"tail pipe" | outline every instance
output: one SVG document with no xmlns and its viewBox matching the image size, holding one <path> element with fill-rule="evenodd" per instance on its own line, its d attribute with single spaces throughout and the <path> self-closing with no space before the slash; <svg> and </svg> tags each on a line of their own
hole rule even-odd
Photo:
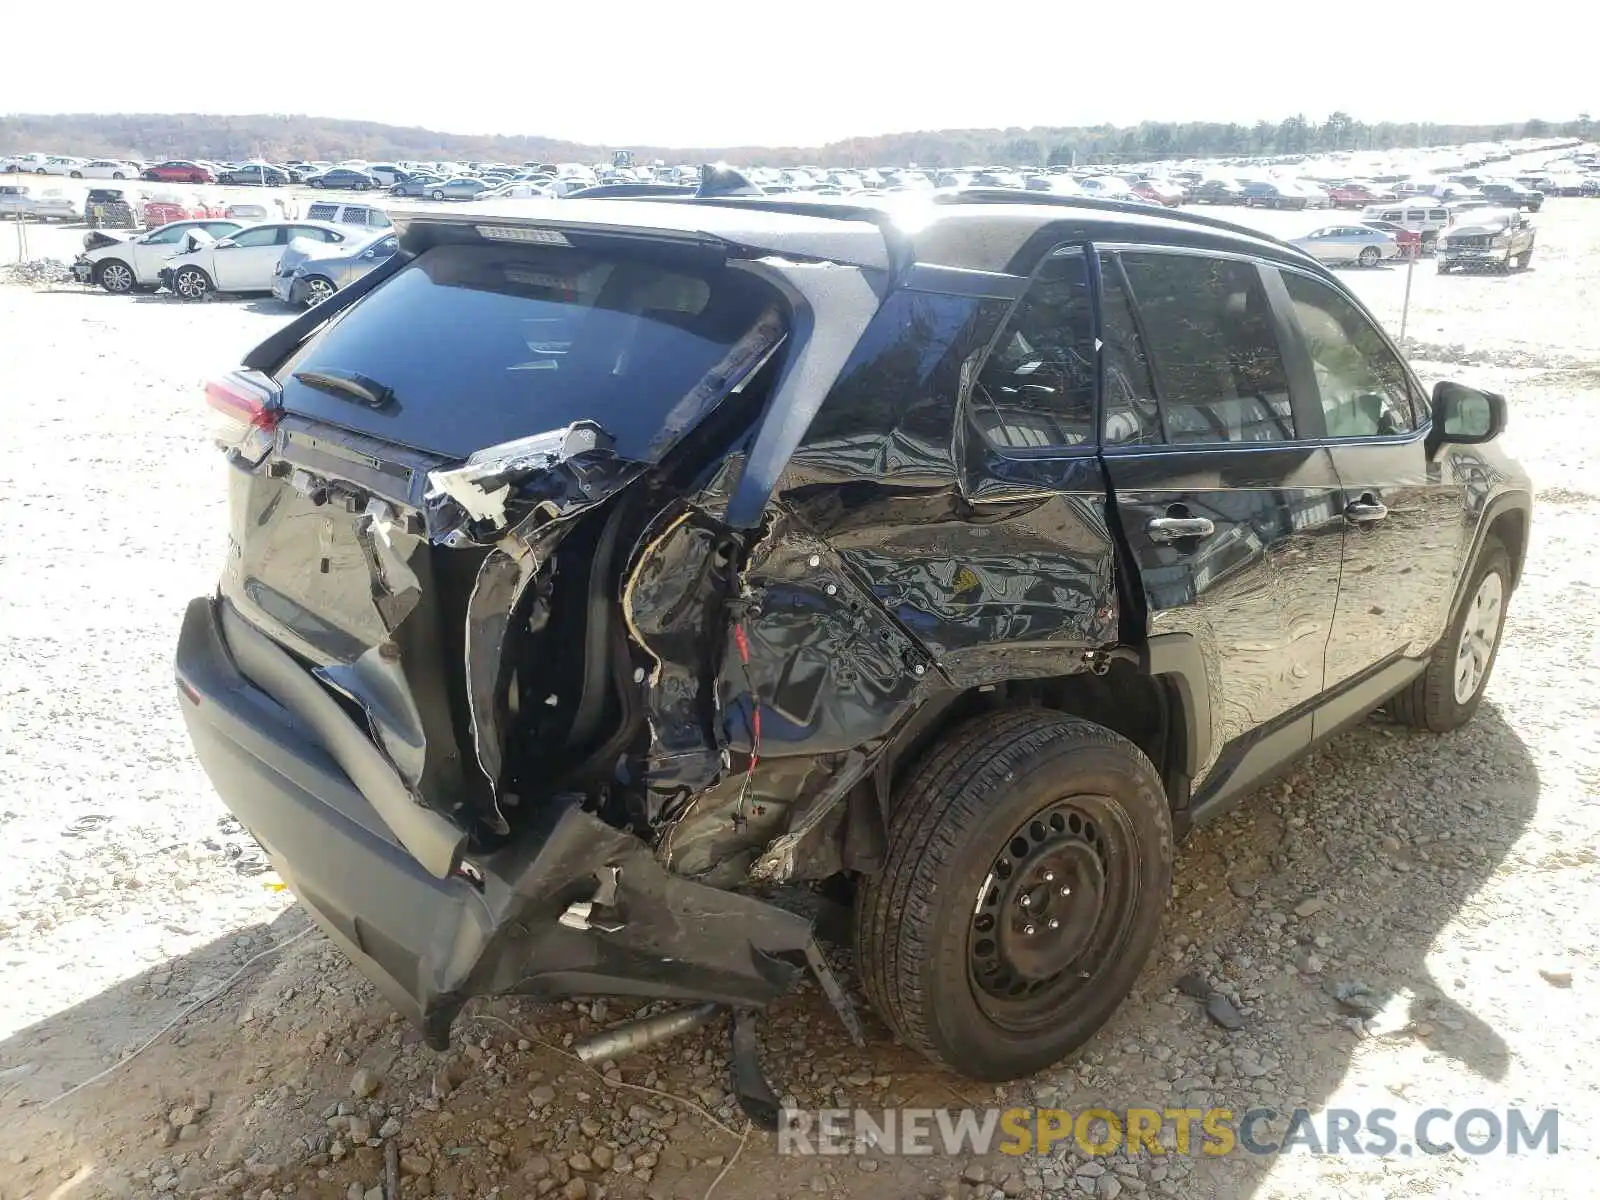
<svg viewBox="0 0 1600 1200">
<path fill-rule="evenodd" d="M 572 1049 L 580 1060 L 589 1064 L 614 1059 L 645 1050 L 661 1042 L 686 1034 L 707 1024 L 717 1016 L 722 1006 L 715 1003 L 706 1003 L 693 1007 L 679 1009 L 624 1023 L 574 1042 Z"/>
</svg>

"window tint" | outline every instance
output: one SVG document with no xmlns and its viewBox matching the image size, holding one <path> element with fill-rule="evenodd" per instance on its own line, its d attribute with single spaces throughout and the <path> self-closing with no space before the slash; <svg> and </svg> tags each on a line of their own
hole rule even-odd
<svg viewBox="0 0 1600 1200">
<path fill-rule="evenodd" d="M 178 226 L 156 231 L 145 238 L 145 244 L 158 245 L 171 244 L 175 243 L 193 227 L 187 226 Z M 219 234 L 213 234 L 219 237 L 225 235 Z"/>
<path fill-rule="evenodd" d="M 214 222 L 202 224 L 201 228 L 214 238 L 219 239 L 230 235 L 240 228 L 237 222 L 225 221 L 227 222 Z M 177 240 L 175 235 L 171 240 Z"/>
<path fill-rule="evenodd" d="M 672 268 L 621 255 L 524 246 L 462 245 L 430 249 L 344 313 L 291 357 L 277 372 L 289 410 L 413 446 L 462 457 L 489 446 L 584 421 L 595 421 L 614 441 L 619 457 L 651 461 L 768 353 L 782 333 L 782 320 L 771 293 L 745 271 Z M 293 376 L 307 370 L 358 371 L 393 389 L 395 403 L 375 409 L 305 385 Z"/>
<path fill-rule="evenodd" d="M 244 230 L 232 235 L 234 245 L 241 248 L 253 248 L 273 246 L 280 243 L 285 229 L 279 226 L 262 226 Z"/>
<path fill-rule="evenodd" d="M 1138 311 L 1160 393 L 1168 443 L 1223 443 L 1289 440 L 1295 437 L 1286 372 L 1271 319 L 1270 306 L 1253 263 L 1187 255 L 1135 252 L 1121 256 L 1132 299 Z"/>
<path fill-rule="evenodd" d="M 302 238 L 326 243 L 344 240 L 328 230 L 314 226 L 297 225 L 291 228 L 290 238 Z"/>
<path fill-rule="evenodd" d="M 1314 366 L 1329 437 L 1368 437 L 1403 433 L 1412 429 L 1410 378 L 1400 361 L 1368 319 L 1345 297 L 1321 282 L 1286 270 L 1283 275 L 1297 322 Z"/>
<path fill-rule="evenodd" d="M 1101 260 L 1101 271 L 1103 439 L 1106 444 L 1154 444 L 1162 441 L 1161 423 L 1154 385 L 1128 297 L 1120 265 L 1115 257 L 1105 254 Z"/>
<path fill-rule="evenodd" d="M 1078 445 L 1092 439 L 1094 416 L 1094 330 L 1085 256 L 1075 249 L 1052 254 L 1044 263 L 994 345 L 972 389 L 972 411 L 979 428 L 992 444 L 1003 449 L 1031 449 Z"/>
</svg>

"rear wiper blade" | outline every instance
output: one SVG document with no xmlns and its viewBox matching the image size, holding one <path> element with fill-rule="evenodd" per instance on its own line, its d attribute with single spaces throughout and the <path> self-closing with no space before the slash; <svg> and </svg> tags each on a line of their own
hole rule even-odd
<svg viewBox="0 0 1600 1200">
<path fill-rule="evenodd" d="M 381 408 L 393 402 L 395 395 L 391 388 L 361 373 L 334 369 L 330 370 L 309 370 L 294 372 L 293 378 L 304 385 L 337 395 L 353 398 L 371 408 Z"/>
</svg>

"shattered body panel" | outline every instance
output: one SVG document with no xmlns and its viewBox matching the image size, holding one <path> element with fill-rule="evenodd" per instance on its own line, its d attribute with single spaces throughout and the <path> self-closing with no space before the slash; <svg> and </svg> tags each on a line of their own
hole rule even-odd
<svg viewBox="0 0 1600 1200">
<path fill-rule="evenodd" d="M 229 798 L 318 918 L 437 1038 L 467 995 L 510 990 L 552 995 L 601 990 L 759 1006 L 789 986 L 811 922 L 747 893 L 876 866 L 883 844 L 888 773 L 899 737 L 960 694 L 1002 680 L 1082 672 L 1087 651 L 1115 641 L 1118 620 L 1102 478 L 1095 457 L 1009 459 L 993 451 L 966 419 L 964 390 L 1026 281 L 1007 275 L 906 267 L 895 289 L 878 262 L 790 261 L 766 248 L 725 268 L 758 277 L 777 297 L 691 389 L 662 407 L 658 431 L 619 454 L 619 432 L 583 419 L 458 456 L 407 447 L 382 434 L 414 398 L 340 364 L 294 374 L 303 385 L 266 458 L 232 472 L 233 540 L 215 617 L 194 609 L 179 669 L 222 708 L 258 684 L 221 630 L 239 618 L 274 642 L 338 699 L 343 713 L 317 710 L 318 728 L 348 747 L 364 737 L 381 752 L 345 804 L 347 860 L 382 880 L 367 894 L 341 878 L 330 853 L 300 846 L 296 825 L 269 805 Z M 200 755 L 220 787 L 268 769 L 298 779 L 301 769 L 256 763 L 186 710 Z M 429 269 L 426 250 L 402 243 L 423 270 L 389 304 L 478 278 L 480 258 Z M 418 851 L 392 804 L 400 794 L 456 833 Z M 246 361 L 269 376 L 301 352 L 283 333 Z M 298 728 L 308 697 L 282 687 L 269 694 Z M 560 333 L 529 344 L 536 360 L 569 353 Z M 397 844 L 426 866 L 427 881 L 393 865 Z M 362 281 L 364 293 L 404 270 L 398 261 Z"/>
</svg>

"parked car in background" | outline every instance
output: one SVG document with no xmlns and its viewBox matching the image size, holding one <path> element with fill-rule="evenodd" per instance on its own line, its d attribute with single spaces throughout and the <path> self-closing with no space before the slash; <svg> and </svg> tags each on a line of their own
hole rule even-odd
<svg viewBox="0 0 1600 1200">
<path fill-rule="evenodd" d="M 1077 179 L 1078 187 L 1085 196 L 1111 200 L 1127 200 L 1133 195 L 1133 190 L 1126 181 L 1110 175 L 1091 175 Z"/>
<path fill-rule="evenodd" d="M 1309 197 L 1287 185 L 1262 180 L 1246 181 L 1241 185 L 1242 203 L 1248 207 L 1259 207 L 1290 210 L 1302 210 L 1308 206 Z"/>
<path fill-rule="evenodd" d="M 1343 224 L 1323 227 L 1287 241 L 1324 263 L 1356 263 L 1364 267 L 1374 267 L 1386 260 L 1398 257 L 1400 251 L 1397 239 L 1391 233 L 1363 224 Z"/>
<path fill-rule="evenodd" d="M 0 163 L 0 173 L 36 173 L 50 156 L 40 153 L 24 153 L 7 156 Z"/>
<path fill-rule="evenodd" d="M 1400 258 L 1418 258 L 1424 253 L 1422 234 L 1419 230 L 1409 228 L 1401 224 L 1378 219 L 1363 219 L 1361 223 L 1388 233 L 1396 240 Z"/>
<path fill-rule="evenodd" d="M 367 204 L 319 201 L 310 205 L 304 215 L 306 220 L 375 229 L 392 229 L 393 221 L 383 210 Z"/>
<path fill-rule="evenodd" d="M 493 199 L 502 198 L 517 199 L 548 198 L 555 195 L 553 179 L 540 182 L 524 181 L 508 182 L 479 194 L 478 199 Z M 583 194 L 594 194 L 606 188 L 644 188 L 671 187 L 675 185 L 661 185 L 632 182 L 620 183 L 603 184 L 593 188 L 583 189 Z M 622 192 L 610 192 L 611 196 L 629 194 Z M 678 190 L 689 191 L 694 189 L 683 188 Z"/>
<path fill-rule="evenodd" d="M 1500 207 L 1515 208 L 1537 213 L 1541 209 L 1545 199 L 1544 193 L 1510 181 L 1492 181 L 1483 183 L 1478 189 L 1482 196 L 1492 204 Z"/>
<path fill-rule="evenodd" d="M 60 222 L 80 220 L 84 214 L 78 202 L 57 188 L 42 188 L 19 184 L 15 185 L 0 185 L 0 215 L 29 218 L 43 222 L 56 221 Z"/>
<path fill-rule="evenodd" d="M 358 169 L 346 167 L 334 167 L 306 177 L 305 183 L 314 188 L 362 191 L 371 190 L 382 186 L 376 176 Z"/>
<path fill-rule="evenodd" d="M 90 188 L 83 204 L 85 221 L 91 229 L 119 229 L 136 227 L 141 219 L 138 203 L 141 196 L 124 188 Z"/>
<path fill-rule="evenodd" d="M 181 250 L 188 235 L 197 230 L 211 238 L 226 237 L 244 227 L 239 222 L 218 219 L 176 221 L 135 236 L 86 249 L 73 263 L 73 273 L 80 282 L 97 284 L 109 292 L 120 294 L 139 289 L 152 290 L 159 284 L 161 271 L 168 259 Z"/>
<path fill-rule="evenodd" d="M 140 169 L 130 162 L 105 159 L 85 161 L 73 175 L 78 178 L 112 180 L 131 180 L 139 178 Z"/>
<path fill-rule="evenodd" d="M 352 229 L 331 224 L 303 221 L 256 224 L 174 256 L 161 268 L 160 281 L 185 301 L 204 300 L 211 292 L 238 293 L 271 292 L 274 270 L 285 248 L 296 237 L 341 244 L 357 236 Z"/>
<path fill-rule="evenodd" d="M 302 239 L 293 240 L 277 265 L 272 282 L 272 293 L 278 299 L 296 306 L 314 306 L 359 279 L 394 255 L 398 249 L 398 237 L 392 231 L 338 245 L 315 243 Z"/>
<path fill-rule="evenodd" d="M 426 173 L 413 173 L 393 184 L 389 189 L 390 195 L 399 196 L 424 197 L 432 187 L 444 182 L 445 177 Z"/>
<path fill-rule="evenodd" d="M 87 160 L 71 156 L 49 156 L 35 170 L 35 174 L 77 178 L 82 178 L 82 168 Z"/>
<path fill-rule="evenodd" d="M 217 180 L 212 170 L 197 162 L 190 160 L 170 160 L 149 166 L 141 173 L 140 178 L 150 181 L 192 183 L 213 183 Z"/>
<path fill-rule="evenodd" d="M 1388 222 L 1416 231 L 1420 236 L 1423 253 L 1431 252 L 1440 233 L 1451 225 L 1452 215 L 1449 209 L 1424 197 L 1415 197 L 1388 204 L 1371 205 L 1362 210 L 1361 219 L 1363 223 L 1374 220 Z"/>
<path fill-rule="evenodd" d="M 1191 198 L 1197 203 L 1237 205 L 1245 203 L 1245 194 L 1241 185 L 1234 181 L 1216 178 L 1202 180 L 1194 187 Z"/>
<path fill-rule="evenodd" d="M 278 186 L 286 185 L 291 182 L 290 174 L 282 168 L 263 163 L 246 163 L 222 171 L 217 174 L 216 180 L 219 184 L 228 185 Z"/>
<path fill-rule="evenodd" d="M 470 200 L 475 199 L 488 189 L 485 181 L 480 178 L 468 176 L 458 176 L 433 183 L 427 190 L 426 194 L 428 198 L 438 201 L 447 200 Z"/>
<path fill-rule="evenodd" d="M 1392 191 L 1357 181 L 1350 181 L 1333 186 L 1329 191 L 1329 200 L 1332 207 L 1340 208 L 1359 209 L 1371 204 L 1394 201 L 1398 198 Z"/>
<path fill-rule="evenodd" d="M 1530 220 L 1519 211 L 1508 209 L 1484 209 L 1463 217 L 1439 237 L 1436 246 L 1437 270 L 1442 274 L 1457 270 L 1488 270 L 1502 273 L 1528 268 L 1535 246 L 1536 232 Z"/>
<path fill-rule="evenodd" d="M 1178 207 L 1184 202 L 1185 194 L 1184 189 L 1167 181 L 1146 179 L 1131 184 L 1131 190 L 1134 195 L 1168 207 Z M 1061 177 L 1044 177 L 1050 180 Z"/>
</svg>

